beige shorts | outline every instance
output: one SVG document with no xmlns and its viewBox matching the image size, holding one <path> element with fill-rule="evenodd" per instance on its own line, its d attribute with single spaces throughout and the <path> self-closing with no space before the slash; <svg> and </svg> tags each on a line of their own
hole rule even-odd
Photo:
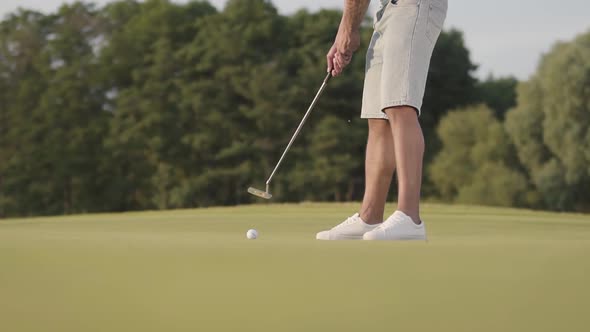
<svg viewBox="0 0 590 332">
<path fill-rule="evenodd" d="M 414 108 L 420 113 L 431 56 L 436 42 L 442 29 L 447 10 L 447 0 L 398 0 L 395 4 L 390 1 L 376 14 L 373 35 L 366 57 L 366 66 L 361 118 L 376 118 L 387 119 L 384 109 L 396 106 L 410 106 Z"/>
</svg>

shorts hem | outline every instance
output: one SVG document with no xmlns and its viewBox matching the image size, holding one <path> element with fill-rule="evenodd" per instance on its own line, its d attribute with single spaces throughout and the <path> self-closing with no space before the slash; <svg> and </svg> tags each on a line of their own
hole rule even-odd
<svg viewBox="0 0 590 332">
<path fill-rule="evenodd" d="M 384 110 L 387 108 L 402 106 L 408 106 L 414 108 L 417 112 L 418 116 L 422 115 L 421 114 L 421 110 L 419 105 L 418 107 L 418 103 L 407 101 L 409 100 L 403 100 L 399 101 L 393 101 L 381 104 L 381 112 L 385 115 Z"/>
<path fill-rule="evenodd" d="M 366 114 L 361 114 L 360 118 L 363 119 L 379 119 L 388 120 L 388 116 L 383 112 L 379 113 L 381 114 L 376 113 Z"/>
</svg>

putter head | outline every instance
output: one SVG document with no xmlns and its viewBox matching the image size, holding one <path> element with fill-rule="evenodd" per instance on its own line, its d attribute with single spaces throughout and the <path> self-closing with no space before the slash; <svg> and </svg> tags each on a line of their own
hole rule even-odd
<svg viewBox="0 0 590 332">
<path fill-rule="evenodd" d="M 248 190 L 249 193 L 255 196 L 266 199 L 270 199 L 272 196 L 271 194 L 265 191 L 260 190 L 252 187 L 249 187 Z"/>
</svg>

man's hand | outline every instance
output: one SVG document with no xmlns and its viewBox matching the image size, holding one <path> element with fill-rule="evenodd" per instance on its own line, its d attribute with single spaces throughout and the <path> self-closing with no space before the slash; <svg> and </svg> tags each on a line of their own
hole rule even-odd
<svg viewBox="0 0 590 332">
<path fill-rule="evenodd" d="M 349 63 L 351 62 L 353 54 L 360 46 L 360 34 L 357 28 L 352 30 L 353 31 L 347 32 L 340 30 L 337 35 L 334 43 L 327 55 L 328 72 L 332 72 L 332 76 L 338 76 Z"/>
<path fill-rule="evenodd" d="M 360 35 L 359 31 L 361 23 L 367 10 L 370 0 L 345 0 L 343 14 L 335 41 L 327 56 L 327 60 L 328 72 L 331 72 L 332 76 L 338 76 L 347 65 L 351 62 L 353 53 L 359 48 L 360 42 Z"/>
</svg>

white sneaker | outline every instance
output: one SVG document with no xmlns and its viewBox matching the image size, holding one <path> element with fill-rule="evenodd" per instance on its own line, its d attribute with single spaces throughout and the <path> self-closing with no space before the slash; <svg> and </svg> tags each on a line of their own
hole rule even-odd
<svg viewBox="0 0 590 332">
<path fill-rule="evenodd" d="M 368 224 L 363 221 L 360 217 L 358 213 L 348 218 L 343 222 L 329 230 L 317 233 L 316 238 L 318 240 L 359 240 L 363 239 L 363 235 L 368 232 L 376 228 L 380 224 L 372 225 Z"/>
<path fill-rule="evenodd" d="M 418 225 L 415 224 L 411 218 L 401 211 L 397 210 L 391 216 L 378 227 L 364 234 L 363 239 L 366 240 L 426 240 L 426 233 L 424 223 L 423 221 Z"/>
</svg>

